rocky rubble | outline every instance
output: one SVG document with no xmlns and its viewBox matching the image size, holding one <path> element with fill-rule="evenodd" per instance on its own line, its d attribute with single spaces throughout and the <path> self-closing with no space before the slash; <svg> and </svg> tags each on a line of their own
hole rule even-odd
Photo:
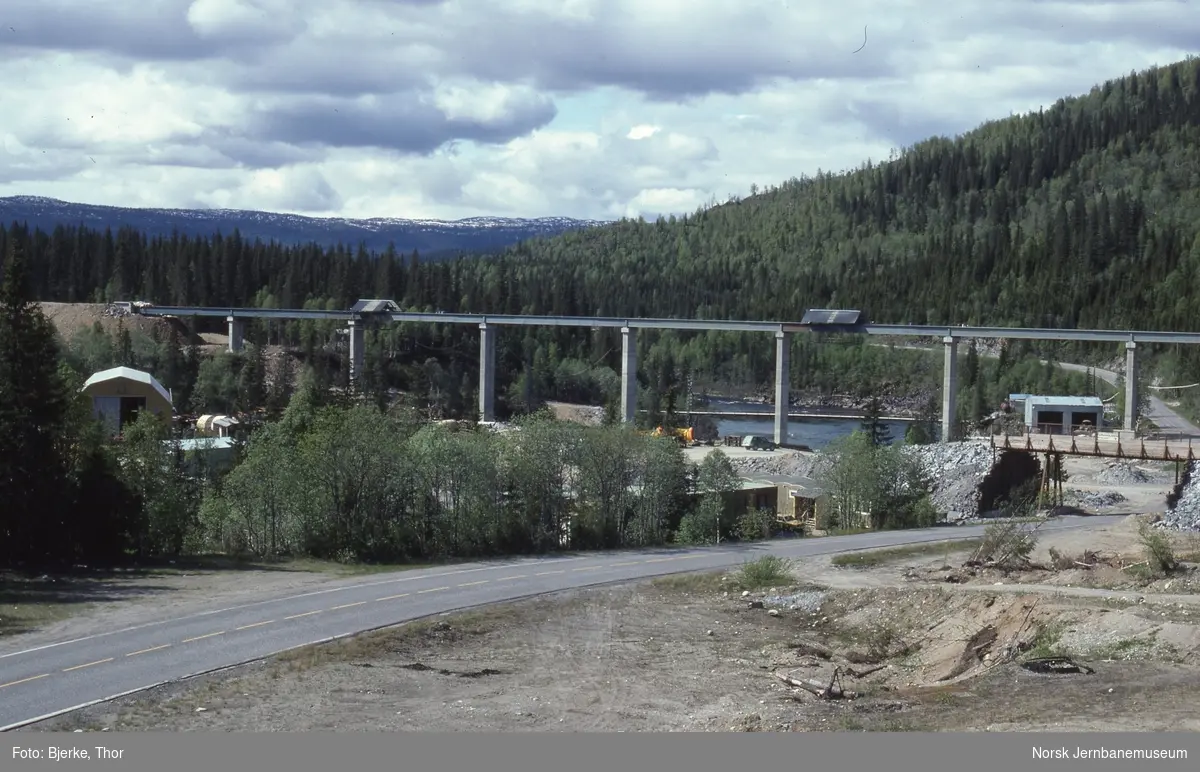
<svg viewBox="0 0 1200 772">
<path fill-rule="evenodd" d="M 1178 530 L 1200 530 L 1200 462 L 1192 462 L 1189 466 L 1188 482 L 1183 488 L 1180 496 L 1174 507 L 1166 512 L 1162 518 L 1155 524 L 1157 527 Z"/>
<path fill-rule="evenodd" d="M 977 516 L 980 502 L 979 486 L 992 467 L 992 448 L 985 442 L 973 440 L 947 444 L 938 443 L 925 445 L 905 446 L 905 452 L 918 459 L 929 478 L 933 489 L 932 500 L 937 510 L 945 514 L 948 521 L 956 521 Z"/>
<path fill-rule="evenodd" d="M 1109 485 L 1129 485 L 1155 482 L 1155 476 L 1143 469 L 1129 462 L 1121 461 L 1113 461 L 1094 476 L 1098 483 Z"/>
<path fill-rule="evenodd" d="M 1123 494 L 1115 491 L 1087 491 L 1071 489 L 1065 492 L 1064 498 L 1073 505 L 1081 509 L 1090 511 L 1114 506 L 1127 500 Z"/>
<path fill-rule="evenodd" d="M 814 453 L 801 453 L 797 452 L 767 457 L 730 459 L 734 468 L 740 475 L 771 475 L 813 477 L 820 474 L 831 462 L 829 457 Z"/>
</svg>

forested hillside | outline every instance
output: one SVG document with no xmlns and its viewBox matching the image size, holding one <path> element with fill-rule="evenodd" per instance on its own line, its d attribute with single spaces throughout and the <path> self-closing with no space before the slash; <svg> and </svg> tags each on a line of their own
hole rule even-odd
<svg viewBox="0 0 1200 772">
<path fill-rule="evenodd" d="M 452 311 L 796 319 L 809 307 L 862 308 L 876 322 L 1196 329 L 1200 275 L 1200 60 L 1190 60 L 1115 80 L 1038 113 L 991 122 L 957 139 L 929 139 L 887 161 L 842 174 L 824 172 L 687 216 L 651 223 L 633 221 L 524 243 L 492 258 L 423 265 L 418 255 L 266 245 L 241 238 L 150 238 L 129 230 L 109 232 L 62 228 L 46 234 L 14 226 L 3 237 L 23 242 L 34 264 L 36 293 L 43 300 L 142 298 L 161 304 L 323 306 L 344 308 L 360 297 L 393 297 L 410 307 Z M 531 329 L 501 336 L 501 382 L 515 398 L 573 379 L 588 394 L 608 388 L 596 365 L 615 366 L 620 341 L 610 333 Z M 668 394 L 687 381 L 765 384 L 774 362 L 768 336 L 662 334 L 645 340 L 645 376 Z M 477 349 L 474 329 L 393 330 L 371 343 L 381 378 L 409 378 L 393 366 L 435 359 L 454 383 L 470 383 Z M 878 358 L 853 366 L 867 356 L 857 344 L 799 341 L 794 367 L 800 387 L 853 389 L 838 379 L 851 366 L 867 378 L 932 382 L 932 374 L 897 375 Z M 1186 382 L 1200 380 L 1200 351 L 1163 352 L 1159 372 Z M 331 333 L 317 324 L 276 331 L 276 339 L 316 347 Z M 1062 359 L 1112 359 L 1117 350 L 1057 348 Z"/>
</svg>

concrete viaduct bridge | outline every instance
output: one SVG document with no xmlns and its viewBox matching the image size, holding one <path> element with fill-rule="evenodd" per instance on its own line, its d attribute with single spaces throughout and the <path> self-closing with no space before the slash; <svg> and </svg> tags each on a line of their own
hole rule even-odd
<svg viewBox="0 0 1200 772">
<path fill-rule="evenodd" d="M 544 316 L 403 312 L 392 300 L 360 300 L 347 311 L 294 309 L 181 307 L 127 304 L 137 314 L 158 317 L 225 317 L 229 328 L 229 351 L 237 352 L 243 348 L 245 320 L 259 319 L 344 321 L 347 325 L 350 345 L 350 373 L 352 381 L 362 372 L 364 361 L 364 330 L 370 324 L 409 323 L 477 325 L 481 337 L 480 360 L 479 411 L 482 421 L 494 421 L 495 371 L 495 345 L 497 328 L 507 326 L 535 326 L 619 328 L 622 334 L 621 396 L 623 421 L 633 422 L 636 411 L 636 330 L 641 329 L 664 329 L 684 331 L 738 331 L 773 335 L 776 343 L 774 438 L 777 443 L 786 442 L 788 426 L 790 345 L 793 334 L 858 334 L 887 337 L 941 337 L 944 349 L 941 434 L 943 441 L 951 441 L 956 407 L 958 342 L 973 339 L 1025 339 L 1123 343 L 1126 351 L 1124 428 L 1131 432 L 1136 425 L 1138 344 L 1200 344 L 1200 332 L 1191 332 L 877 324 L 861 322 L 860 310 L 807 310 L 800 322 L 603 317 Z"/>
</svg>

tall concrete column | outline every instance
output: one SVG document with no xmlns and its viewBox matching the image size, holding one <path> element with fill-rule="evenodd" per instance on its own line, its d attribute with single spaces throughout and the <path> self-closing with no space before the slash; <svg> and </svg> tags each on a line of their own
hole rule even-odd
<svg viewBox="0 0 1200 772">
<path fill-rule="evenodd" d="M 480 331 L 480 364 L 478 406 L 481 421 L 490 422 L 495 420 L 494 400 L 495 396 L 495 336 L 497 331 L 491 328 L 485 323 L 481 323 L 479 327 Z"/>
<path fill-rule="evenodd" d="M 956 396 L 958 383 L 957 376 L 957 340 L 951 336 L 945 336 L 943 340 L 944 348 L 944 370 L 942 404 L 942 415 L 941 438 L 942 442 L 948 442 L 952 440 L 956 417 Z"/>
<path fill-rule="evenodd" d="M 1126 430 L 1132 431 L 1136 429 L 1138 417 L 1137 411 L 1139 398 L 1138 387 L 1137 342 L 1130 341 L 1125 344 L 1126 351 L 1125 382 L 1124 426 Z"/>
<path fill-rule="evenodd" d="M 636 329 L 621 327 L 622 339 L 621 404 L 622 422 L 631 424 L 635 422 L 637 402 L 637 378 Z"/>
<path fill-rule="evenodd" d="M 788 416 L 790 404 L 790 352 L 791 336 L 784 332 L 777 332 L 775 334 L 776 350 L 774 442 L 779 445 L 786 442 L 788 437 Z"/>
<path fill-rule="evenodd" d="M 232 316 L 226 318 L 228 325 L 228 350 L 233 353 L 241 352 L 244 347 L 245 321 Z"/>
<path fill-rule="evenodd" d="M 349 342 L 350 380 L 352 388 L 358 385 L 364 372 L 365 356 L 365 329 L 362 320 L 351 320 L 348 322 Z"/>
</svg>

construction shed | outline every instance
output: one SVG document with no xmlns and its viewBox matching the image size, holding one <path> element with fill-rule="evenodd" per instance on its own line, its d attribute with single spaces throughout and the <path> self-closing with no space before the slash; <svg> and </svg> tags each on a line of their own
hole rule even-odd
<svg viewBox="0 0 1200 772">
<path fill-rule="evenodd" d="M 93 374 L 84 384 L 82 391 L 92 399 L 94 416 L 104 421 L 115 434 L 120 434 L 125 427 L 133 423 L 141 411 L 147 410 L 165 420 L 170 420 L 173 413 L 172 394 L 148 373 L 123 366 L 119 366 Z"/>
<path fill-rule="evenodd" d="M 185 466 L 189 475 L 198 476 L 202 471 L 219 472 L 232 468 L 236 460 L 236 451 L 233 439 L 226 436 L 220 437 L 201 437 L 177 440 L 166 440 L 167 444 L 179 449 L 187 459 Z"/>
<path fill-rule="evenodd" d="M 1085 429 L 1097 430 L 1103 427 L 1104 405 L 1101 399 L 1097 397 L 1057 396 L 1042 396 L 1028 395 L 1023 401 L 1025 426 L 1029 432 L 1044 434 L 1068 434 Z"/>
</svg>

